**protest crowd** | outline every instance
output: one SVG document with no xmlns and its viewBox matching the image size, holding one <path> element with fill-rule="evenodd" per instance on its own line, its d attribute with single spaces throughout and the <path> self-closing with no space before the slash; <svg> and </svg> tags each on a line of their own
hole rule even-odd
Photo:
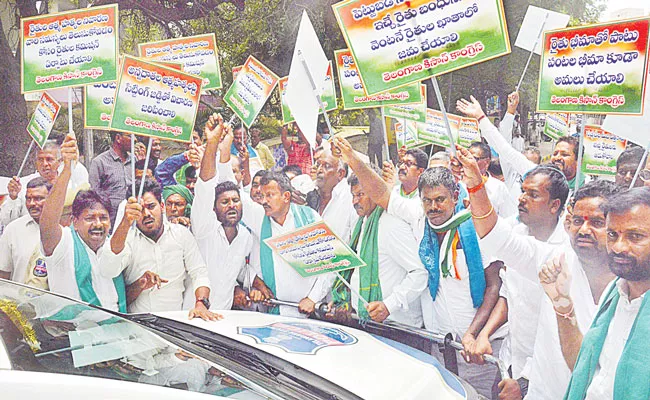
<svg viewBox="0 0 650 400">
<path fill-rule="evenodd" d="M 184 151 L 170 155 L 164 138 L 110 129 L 110 148 L 82 165 L 75 135 L 48 140 L 35 151 L 35 174 L 8 178 L 6 198 L 0 207 L 0 278 L 46 290 L 121 313 L 186 311 L 189 316 L 219 324 L 223 310 L 242 310 L 341 323 L 352 318 L 415 328 L 453 337 L 464 348 L 456 354 L 459 375 L 489 399 L 650 399 L 650 351 L 645 341 L 650 335 L 650 307 L 646 293 L 650 287 L 650 164 L 643 149 L 629 142 L 616 160 L 614 180 L 581 171 L 582 143 L 573 135 L 560 135 L 544 162 L 539 147 L 527 147 L 519 126 L 519 94 L 516 90 L 507 97 L 507 111 L 493 122 L 473 95 L 448 106 L 476 124 L 481 137 L 465 146 L 455 143 L 429 154 L 417 146 L 399 145 L 395 161 L 382 154 L 382 143 L 368 143 L 372 163 L 339 132 L 329 132 L 329 123 L 318 123 L 317 132 L 303 132 L 298 124 L 285 124 L 275 133 L 286 156 L 285 166 L 276 165 L 274 154 L 264 142 L 262 128 L 214 113 L 195 125 Z M 303 276 L 270 240 L 284 237 L 321 222 L 366 266 Z M 502 376 L 496 365 L 485 363 L 484 355 L 492 355 L 506 362 L 510 376 Z M 443 354 L 434 346 L 431 353 L 443 363 Z"/>
</svg>

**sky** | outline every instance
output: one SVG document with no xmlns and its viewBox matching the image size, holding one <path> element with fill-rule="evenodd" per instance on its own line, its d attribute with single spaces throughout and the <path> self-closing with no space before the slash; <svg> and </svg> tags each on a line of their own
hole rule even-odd
<svg viewBox="0 0 650 400">
<path fill-rule="evenodd" d="M 625 8 L 641 8 L 645 10 L 645 16 L 650 10 L 650 1 L 646 0 L 607 0 L 606 3 L 608 8 L 603 14 L 601 19 L 605 20 L 609 19 L 609 12 Z"/>
</svg>

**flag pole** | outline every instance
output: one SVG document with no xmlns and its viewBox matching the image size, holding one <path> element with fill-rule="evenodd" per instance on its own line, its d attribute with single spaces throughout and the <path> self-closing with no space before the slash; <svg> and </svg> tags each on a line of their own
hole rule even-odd
<svg viewBox="0 0 650 400">
<path fill-rule="evenodd" d="M 579 189 L 580 185 L 580 180 L 582 173 L 583 147 L 584 149 L 584 136 L 586 121 L 586 115 L 582 114 L 581 132 L 580 133 L 578 149 L 577 170 L 576 172 L 574 189 L 573 194 Z"/>
<path fill-rule="evenodd" d="M 455 139 L 453 137 L 450 124 L 437 80 L 436 76 L 432 76 L 430 80 L 431 80 L 436 96 L 439 106 L 441 113 L 442 111 L 443 118 L 445 125 L 448 138 L 450 142 L 450 148 L 452 157 L 456 157 Z"/>
<path fill-rule="evenodd" d="M 386 161 L 390 160 L 389 146 L 388 141 L 388 132 L 386 124 L 383 106 L 381 108 L 380 106 L 381 114 L 381 119 L 383 131 L 384 150 L 386 151 Z M 382 165 L 382 162 L 379 162 L 379 166 L 381 169 Z"/>
<path fill-rule="evenodd" d="M 19 178 L 25 166 L 32 149 L 34 145 L 35 141 L 32 139 L 29 146 L 26 154 L 23 160 L 16 176 Z"/>
<path fill-rule="evenodd" d="M 325 121 L 330 132 L 330 134 L 334 132 L 332 127 L 323 102 L 321 96 L 318 91 L 318 89 L 304 57 L 301 50 L 298 50 L 298 55 L 303 66 L 309 78 L 314 93 L 324 116 Z"/>
<path fill-rule="evenodd" d="M 647 159 L 650 148 L 650 142 L 649 142 L 645 149 L 645 150 L 638 166 L 635 172 L 635 174 L 631 183 L 629 187 L 629 190 L 633 188 L 636 182 L 639 177 L 641 170 L 643 170 Z"/>
<path fill-rule="evenodd" d="M 522 74 L 518 83 L 515 90 L 516 91 L 518 92 L 522 83 L 528 68 L 531 60 L 534 53 L 534 50 L 537 45 L 538 44 L 549 16 L 549 15 L 548 11 L 545 16 L 544 20 L 538 34 L 535 42 L 530 52 L 529 56 Z"/>
<path fill-rule="evenodd" d="M 152 144 L 152 139 L 154 139 L 150 137 L 148 142 L 145 160 L 142 178 L 141 177 L 141 182 L 138 195 L 138 202 L 142 197 L 144 188 L 144 184 L 146 177 L 146 173 L 148 166 L 149 163 Z"/>
</svg>

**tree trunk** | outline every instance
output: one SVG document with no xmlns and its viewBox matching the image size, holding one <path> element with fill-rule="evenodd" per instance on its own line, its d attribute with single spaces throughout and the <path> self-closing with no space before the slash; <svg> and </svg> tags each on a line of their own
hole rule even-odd
<svg viewBox="0 0 650 400">
<path fill-rule="evenodd" d="M 26 127 L 28 123 L 26 103 L 24 97 L 20 92 L 20 62 L 13 54 L 3 30 L 2 22 L 0 19 L 0 93 L 2 93 L 0 100 L 0 135 L 3 152 L 3 157 L 0 157 L 0 176 L 12 176 L 16 174 L 31 140 L 26 131 Z M 27 171 L 31 168 L 31 163 L 28 163 Z"/>
</svg>

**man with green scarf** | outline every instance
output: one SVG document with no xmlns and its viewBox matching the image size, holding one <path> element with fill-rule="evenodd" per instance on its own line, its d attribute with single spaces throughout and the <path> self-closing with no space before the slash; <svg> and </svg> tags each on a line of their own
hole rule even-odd
<svg viewBox="0 0 650 400">
<path fill-rule="evenodd" d="M 177 223 L 189 227 L 190 225 L 190 221 L 191 209 L 194 198 L 194 196 L 188 188 L 179 184 L 164 187 L 162 193 L 162 197 L 165 209 L 165 213 L 168 220 L 172 223 Z"/>
<path fill-rule="evenodd" d="M 126 295 L 123 277 L 119 275 L 112 279 L 103 277 L 98 270 L 98 261 L 111 226 L 109 212 L 110 206 L 106 200 L 93 191 L 79 191 L 72 204 L 72 226 L 63 228 L 59 223 L 63 211 L 67 186 L 71 177 L 72 165 L 78 158 L 78 148 L 73 136 L 68 135 L 60 149 L 64 164 L 63 170 L 53 186 L 49 196 L 43 207 L 39 224 L 42 248 L 48 268 L 48 278 L 50 290 L 88 303 L 116 311 L 126 312 Z"/>
<path fill-rule="evenodd" d="M 361 318 L 382 322 L 387 318 L 419 328 L 423 325 L 419 297 L 427 285 L 427 273 L 417 255 L 417 243 L 410 226 L 404 221 L 387 213 L 370 199 L 356 175 L 352 174 L 348 179 L 352 196 L 352 203 L 359 217 L 352 233 L 350 245 L 357 252 L 367 265 L 357 269 L 344 271 L 344 277 L 365 301 L 367 305 L 353 293 L 351 296 L 348 288 L 339 279 L 335 282 L 333 290 L 334 305 L 340 308 L 353 308 Z"/>
<path fill-rule="evenodd" d="M 330 290 L 335 276 L 331 273 L 304 278 L 264 243 L 265 239 L 292 232 L 299 228 L 323 220 L 312 208 L 297 205 L 291 201 L 292 195 L 292 186 L 287 176 L 283 173 L 270 172 L 260 180 L 263 197 L 261 205 L 255 202 L 248 196 L 242 193 L 241 199 L 243 208 L 242 221 L 259 240 L 260 262 L 263 281 L 276 299 L 300 303 L 297 311 L 294 307 L 281 306 L 270 311 L 289 316 L 302 317 L 315 311 L 315 304 L 323 300 Z M 220 161 L 217 165 L 218 182 L 229 181 L 236 183 L 228 156 L 221 149 L 232 144 L 233 136 L 231 129 L 223 123 L 221 116 L 210 116 L 205 132 L 207 137 L 224 134 L 220 148 Z"/>
<path fill-rule="evenodd" d="M 646 342 L 650 336 L 650 307 L 647 293 L 650 288 L 650 230 L 647 223 L 650 219 L 650 190 L 643 188 L 635 188 L 611 197 L 605 206 L 607 237 L 606 245 L 608 267 L 617 276 L 608 286 L 601 297 L 595 316 L 588 331 L 583 335 L 575 321 L 581 316 L 575 307 L 575 300 L 569 290 L 571 283 L 570 267 L 564 259 L 555 259 L 545 265 L 538 276 L 547 294 L 554 304 L 563 354 L 573 371 L 567 391 L 564 398 L 568 400 L 635 399 L 650 399 L 650 350 Z"/>
</svg>

